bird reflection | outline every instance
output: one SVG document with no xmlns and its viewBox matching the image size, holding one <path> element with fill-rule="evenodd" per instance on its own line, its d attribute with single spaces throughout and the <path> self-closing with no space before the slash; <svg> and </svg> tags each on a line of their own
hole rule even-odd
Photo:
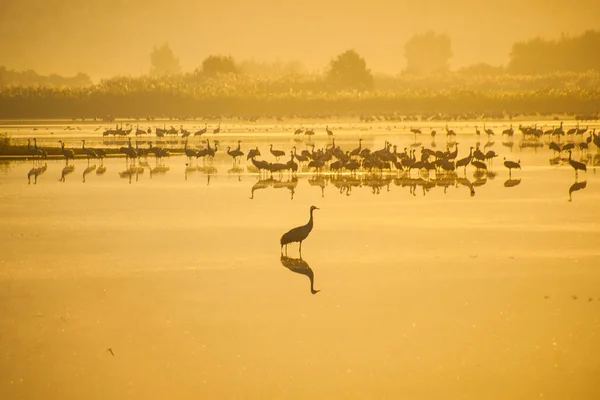
<svg viewBox="0 0 600 400">
<path fill-rule="evenodd" d="M 521 179 L 515 179 L 509 178 L 504 182 L 504 186 L 508 188 L 516 186 L 520 184 L 521 183 Z"/>
<path fill-rule="evenodd" d="M 292 258 L 282 255 L 280 260 L 283 266 L 289 269 L 290 271 L 304 275 L 308 277 L 310 281 L 310 290 L 313 295 L 317 293 L 321 290 L 314 290 L 314 273 L 306 261 L 305 261 L 300 258 Z"/>
<path fill-rule="evenodd" d="M 64 182 L 67 175 L 71 173 L 75 170 L 75 166 L 71 164 L 72 165 L 67 165 L 62 169 L 61 174 L 59 181 Z"/>
<path fill-rule="evenodd" d="M 142 167 L 138 167 L 131 165 L 126 170 L 119 172 L 119 176 L 122 178 L 128 178 L 131 185 L 132 181 L 132 177 L 135 176 L 137 182 L 140 174 L 144 172 L 144 168 Z"/>
<path fill-rule="evenodd" d="M 84 171 L 82 177 L 82 182 L 85 183 L 86 183 L 86 175 L 96 170 L 96 166 L 95 164 L 91 166 L 88 166 Z"/>
<path fill-rule="evenodd" d="M 572 193 L 586 188 L 587 184 L 587 181 L 584 181 L 580 182 L 576 182 L 570 186 L 569 191 L 569 202 L 572 202 Z"/>
<path fill-rule="evenodd" d="M 96 169 L 96 174 L 99 175 L 103 175 L 106 171 L 106 165 L 105 167 L 102 163 L 102 165 Z"/>
<path fill-rule="evenodd" d="M 457 178 L 457 186 L 459 184 L 468 188 L 469 188 L 470 192 L 470 196 L 473 197 L 475 196 L 475 192 L 473 184 L 466 178 Z"/>
<path fill-rule="evenodd" d="M 277 189 L 278 188 L 285 188 L 289 190 L 291 194 L 292 201 L 295 193 L 295 190 L 298 184 L 298 179 L 297 177 L 293 177 L 289 180 L 283 181 L 279 180 L 275 180 L 273 183 L 273 188 Z"/>
<path fill-rule="evenodd" d="M 193 166 L 187 165 L 185 169 L 185 179 L 187 182 L 188 176 L 188 175 L 198 171 L 198 170 L 196 166 Z"/>
<path fill-rule="evenodd" d="M 316 186 L 321 188 L 321 192 L 323 199 L 324 197 L 324 190 L 327 184 L 328 177 L 317 174 L 308 179 L 309 184 L 312 186 Z"/>
<path fill-rule="evenodd" d="M 210 184 L 211 177 L 212 175 L 217 173 L 218 171 L 215 167 L 211 166 L 200 166 L 196 169 L 201 172 L 207 175 L 207 186 L 211 185 Z"/>
<path fill-rule="evenodd" d="M 153 168 L 149 168 L 150 176 L 151 180 L 154 175 L 161 175 L 165 174 L 170 170 L 169 166 L 162 164 L 161 165 L 157 165 Z"/>
<path fill-rule="evenodd" d="M 31 182 L 31 178 L 33 175 L 34 181 L 34 185 L 37 184 L 37 177 L 42 174 L 47 170 L 47 165 L 45 162 L 44 165 L 38 167 L 34 167 L 28 172 L 27 176 L 29 185 Z"/>
<path fill-rule="evenodd" d="M 263 179 L 258 181 L 252 186 L 251 191 L 251 195 L 250 199 L 254 199 L 254 193 L 256 190 L 265 189 L 274 184 L 275 180 L 273 178 L 269 178 L 267 179 Z"/>
</svg>

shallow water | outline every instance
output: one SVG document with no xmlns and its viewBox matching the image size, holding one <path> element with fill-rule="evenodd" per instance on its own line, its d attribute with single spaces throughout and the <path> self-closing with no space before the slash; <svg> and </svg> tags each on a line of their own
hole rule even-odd
<svg viewBox="0 0 600 400">
<path fill-rule="evenodd" d="M 248 171 L 246 159 L 234 170 L 231 158 L 221 150 L 213 162 L 188 161 L 182 156 L 171 156 L 158 171 L 154 158 L 139 170 L 128 170 L 124 158 L 104 159 L 105 172 L 98 174 L 99 161 L 92 161 L 83 181 L 88 162 L 78 158 L 63 177 L 64 160 L 47 160 L 45 171 L 30 174 L 32 161 L 0 161 L 0 331 L 0 397 L 5 398 L 199 398 L 401 398 L 598 398 L 600 303 L 600 209 L 600 173 L 593 167 L 596 148 L 591 149 L 588 170 L 577 177 L 569 164 L 551 165 L 552 152 L 546 147 L 523 147 L 518 132 L 509 148 L 498 135 L 492 148 L 498 153 L 489 176 L 474 176 L 473 166 L 451 178 L 396 174 L 321 175 L 305 172 L 294 178 L 286 173 L 263 179 Z M 263 157 L 273 161 L 267 145 L 282 149 L 325 146 L 330 140 L 322 134 L 295 142 L 289 125 L 276 131 L 240 125 L 239 131 L 207 136 L 220 140 L 222 150 L 241 139 L 243 152 L 258 143 Z M 336 129 L 336 143 L 351 151 L 360 136 L 371 149 L 382 148 L 385 140 L 406 148 L 416 141 L 411 133 L 350 124 L 346 129 Z M 280 259 L 279 238 L 284 231 L 307 222 L 309 206 L 318 205 L 314 229 L 303 245 L 303 260 L 298 262 L 298 246 L 290 245 L 287 259 Z M 88 137 L 88 148 L 103 144 L 99 132 L 37 135 L 42 144 L 65 138 L 72 148 Z M 459 159 L 478 140 L 466 124 L 458 127 Z M 520 160 L 523 170 L 513 172 L 510 180 L 501 158 Z M 33 133 L 22 128 L 7 128 L 17 140 Z M 437 136 L 436 147 L 445 150 L 446 138 Z M 430 147 L 429 135 L 416 138 Z M 171 148 L 182 148 L 181 141 L 173 142 Z"/>
</svg>

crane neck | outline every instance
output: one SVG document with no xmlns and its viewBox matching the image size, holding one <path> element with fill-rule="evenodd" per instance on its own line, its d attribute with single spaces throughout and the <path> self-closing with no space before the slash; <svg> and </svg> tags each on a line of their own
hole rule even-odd
<svg viewBox="0 0 600 400">
<path fill-rule="evenodd" d="M 311 209 L 310 212 L 310 217 L 309 221 L 307 225 L 310 228 L 312 228 L 313 224 L 313 211 L 315 210 Z"/>
</svg>

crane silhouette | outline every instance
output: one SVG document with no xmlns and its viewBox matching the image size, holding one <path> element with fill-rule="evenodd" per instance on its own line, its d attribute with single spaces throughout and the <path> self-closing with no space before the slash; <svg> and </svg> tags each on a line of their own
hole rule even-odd
<svg viewBox="0 0 600 400">
<path fill-rule="evenodd" d="M 582 171 L 586 172 L 586 166 L 584 163 L 573 160 L 572 159 L 571 150 L 569 150 L 569 157 L 568 161 L 571 166 L 572 166 L 576 173 L 576 180 L 578 176 L 578 170 L 582 170 Z"/>
<path fill-rule="evenodd" d="M 61 141 L 58 142 L 61 144 L 61 151 L 63 155 L 65 158 L 67 165 L 69 159 L 74 160 L 74 151 L 70 149 L 65 149 L 65 146 L 63 142 Z"/>
<path fill-rule="evenodd" d="M 310 218 L 307 224 L 305 225 L 294 228 L 289 231 L 282 236 L 280 241 L 282 254 L 284 246 L 285 246 L 287 257 L 287 245 L 290 243 L 299 242 L 299 254 L 301 259 L 301 253 L 302 243 L 308 236 L 312 230 L 313 226 L 313 211 L 319 209 L 315 206 L 310 206 Z"/>
<path fill-rule="evenodd" d="M 321 290 L 314 290 L 314 273 L 310 267 L 307 262 L 301 259 L 292 258 L 282 255 L 280 260 L 283 266 L 293 272 L 305 275 L 309 278 L 310 282 L 310 288 L 312 295 L 317 293 Z"/>
<path fill-rule="evenodd" d="M 82 152 L 85 154 L 89 164 L 90 157 L 91 158 L 96 158 L 98 157 L 95 151 L 87 148 L 85 146 L 85 140 L 82 140 Z"/>
<path fill-rule="evenodd" d="M 207 131 L 207 123 L 205 123 L 205 127 L 204 128 L 199 130 L 194 133 L 194 136 L 200 136 L 206 133 Z"/>
<path fill-rule="evenodd" d="M 509 178 L 510 180 L 511 176 L 512 169 L 521 169 L 520 160 L 516 162 L 508 160 L 507 161 L 505 157 L 504 160 L 504 166 L 509 169 Z"/>
</svg>

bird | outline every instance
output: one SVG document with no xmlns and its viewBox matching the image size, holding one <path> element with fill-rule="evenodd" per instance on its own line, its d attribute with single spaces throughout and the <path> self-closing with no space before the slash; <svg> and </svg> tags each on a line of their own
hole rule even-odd
<svg viewBox="0 0 600 400">
<path fill-rule="evenodd" d="M 33 139 L 34 143 L 34 149 L 39 157 L 45 159 L 47 158 L 47 153 L 42 149 L 37 146 L 37 139 L 35 138 Z"/>
<path fill-rule="evenodd" d="M 260 156 L 261 154 L 257 146 L 255 149 L 253 149 L 249 150 L 247 157 L 247 160 L 257 156 Z"/>
<path fill-rule="evenodd" d="M 484 130 L 488 136 L 488 142 L 490 136 L 494 136 L 494 131 L 491 129 L 487 129 L 484 123 L 483 129 L 484 127 Z"/>
<path fill-rule="evenodd" d="M 462 159 L 459 159 L 456 163 L 456 168 L 463 167 L 466 172 L 466 167 L 471 163 L 472 157 L 473 147 L 471 147 L 470 150 L 469 156 Z"/>
<path fill-rule="evenodd" d="M 74 151 L 71 149 L 65 149 L 64 145 L 65 144 L 61 141 L 58 142 L 61 144 L 61 151 L 67 163 L 68 163 L 69 158 L 70 159 L 74 160 Z"/>
<path fill-rule="evenodd" d="M 118 150 L 122 153 L 125 154 L 126 158 L 126 163 L 128 162 L 129 158 L 133 159 L 137 158 L 137 153 L 131 144 L 131 138 L 129 138 L 128 143 L 128 147 L 122 147 Z"/>
<path fill-rule="evenodd" d="M 310 218 L 307 224 L 302 226 L 297 227 L 292 229 L 283 235 L 280 240 L 282 256 L 284 245 L 286 250 L 286 256 L 287 254 L 287 245 L 290 243 L 299 242 L 299 253 L 301 259 L 301 253 L 302 243 L 309 235 L 313 228 L 313 214 L 314 210 L 320 209 L 313 205 L 310 208 Z"/>
<path fill-rule="evenodd" d="M 571 150 L 569 150 L 569 157 L 568 161 L 571 166 L 572 166 L 576 173 L 576 177 L 577 179 L 579 169 L 585 172 L 586 172 L 586 165 L 583 163 L 573 160 L 572 161 Z"/>
<path fill-rule="evenodd" d="M 326 126 L 326 131 L 329 136 L 333 136 L 333 132 L 327 127 L 329 126 Z"/>
<path fill-rule="evenodd" d="M 512 169 L 521 169 L 520 163 L 520 159 L 516 162 L 508 160 L 507 161 L 505 157 L 504 159 L 504 166 L 509 169 L 509 178 L 511 175 Z"/>
<path fill-rule="evenodd" d="M 229 147 L 227 147 L 227 154 L 231 156 L 233 159 L 234 165 L 237 161 L 238 157 L 240 157 L 244 155 L 245 154 L 238 149 L 231 150 L 231 148 Z M 238 147 L 239 149 L 239 146 Z"/>
<path fill-rule="evenodd" d="M 38 153 L 36 148 L 35 147 L 31 147 L 31 139 L 28 139 L 27 148 L 28 153 L 33 156 L 34 164 L 35 164 L 36 157 L 38 156 Z"/>
<path fill-rule="evenodd" d="M 350 156 L 356 156 L 360 154 L 362 147 L 362 140 L 364 139 L 359 139 L 359 146 L 360 147 L 356 148 L 350 152 Z"/>
<path fill-rule="evenodd" d="M 184 152 L 187 157 L 189 162 L 191 162 L 192 157 L 196 157 L 197 153 L 197 152 L 192 149 L 187 148 L 188 142 L 186 139 L 184 146 Z"/>
<path fill-rule="evenodd" d="M 512 125 L 511 123 L 510 128 L 503 130 L 502 133 L 504 135 L 513 136 L 514 132 L 514 130 Z"/>
<path fill-rule="evenodd" d="M 220 132 L 221 130 L 221 124 L 219 121 L 218 127 L 213 130 L 213 133 L 216 134 Z"/>
<path fill-rule="evenodd" d="M 206 133 L 207 131 L 207 125 L 205 122 L 205 126 L 204 128 L 199 130 L 194 133 L 194 136 L 200 136 Z"/>
<path fill-rule="evenodd" d="M 87 160 L 88 158 L 88 164 L 90 158 L 97 158 L 97 156 L 96 152 L 90 149 L 85 148 L 85 140 L 82 140 L 82 150 L 85 155 L 86 153 Z"/>
<path fill-rule="evenodd" d="M 569 151 L 575 148 L 575 147 L 574 143 L 567 143 L 562 146 L 562 151 Z"/>
<path fill-rule="evenodd" d="M 274 151 L 273 146 L 271 143 L 270 147 L 270 151 L 272 155 L 276 157 L 276 161 L 277 160 L 282 156 L 285 156 L 285 152 L 280 150 L 275 150 Z"/>
<path fill-rule="evenodd" d="M 549 145 L 549 149 L 553 150 L 556 154 L 556 152 L 561 153 L 562 149 L 558 144 L 552 141 Z"/>
<path fill-rule="evenodd" d="M 476 170 L 480 170 L 482 169 L 487 171 L 487 166 L 483 162 L 475 160 L 474 160 L 470 163 L 478 169 Z"/>
</svg>

